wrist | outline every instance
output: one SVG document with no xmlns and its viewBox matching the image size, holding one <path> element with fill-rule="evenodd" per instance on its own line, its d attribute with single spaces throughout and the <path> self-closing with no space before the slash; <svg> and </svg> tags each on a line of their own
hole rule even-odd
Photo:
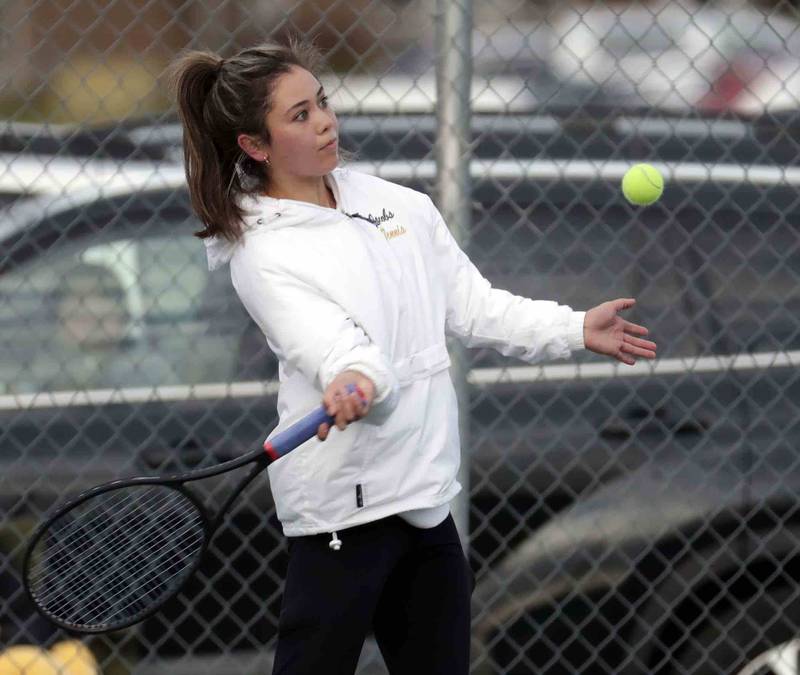
<svg viewBox="0 0 800 675">
<path fill-rule="evenodd" d="M 581 311 L 574 311 L 570 318 L 568 328 L 568 345 L 571 351 L 578 351 L 586 348 L 586 316 L 587 312 Z"/>
</svg>

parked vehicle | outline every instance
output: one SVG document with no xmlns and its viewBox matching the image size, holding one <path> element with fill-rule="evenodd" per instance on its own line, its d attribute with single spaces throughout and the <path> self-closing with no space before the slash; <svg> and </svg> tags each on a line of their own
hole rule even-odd
<svg viewBox="0 0 800 675">
<path fill-rule="evenodd" d="M 643 104 L 664 110 L 684 110 L 699 109 L 757 115 L 766 112 L 798 108 L 800 101 L 800 34 L 797 21 L 787 16 L 740 4 L 705 4 L 662 2 L 620 8 L 599 4 L 586 8 L 567 7 L 552 19 L 551 64 L 559 79 L 594 85 L 616 95 L 620 107 Z"/>
<path fill-rule="evenodd" d="M 599 106 L 566 107 L 533 114 L 473 113 L 470 146 L 474 157 L 490 161 L 541 158 L 610 161 L 648 160 L 793 166 L 800 150 L 800 110 L 785 110 L 755 118 L 705 113 L 655 115 L 647 108 L 615 110 Z M 112 177 L 122 184 L 129 173 L 152 174 L 182 166 L 181 127 L 173 117 L 135 119 L 113 127 L 71 127 L 54 130 L 45 125 L 8 126 L 0 136 L 0 195 L 58 194 L 106 184 Z M 355 151 L 355 161 L 377 162 L 432 159 L 437 137 L 437 120 L 433 114 L 394 114 L 389 107 L 373 114 L 341 114 L 339 120 L 342 146 Z"/>
<path fill-rule="evenodd" d="M 486 514 L 533 482 L 539 485 L 527 501 L 515 502 L 514 526 L 496 527 L 476 517 L 473 557 L 486 560 L 474 598 L 476 654 L 490 653 L 476 673 L 578 673 L 795 673 L 789 660 L 800 628 L 798 585 L 800 445 L 797 421 L 800 354 L 800 264 L 794 183 L 720 182 L 711 178 L 695 183 L 670 179 L 659 207 L 632 213 L 600 179 L 573 198 L 567 185 L 551 193 L 527 214 L 544 236 L 564 243 L 533 246 L 534 255 L 519 254 L 517 269 L 553 270 L 539 296 L 561 293 L 581 307 L 614 288 L 640 298 L 639 314 L 651 323 L 662 354 L 655 368 L 607 379 L 608 371 L 577 370 L 550 378 L 531 375 L 522 395 L 518 384 L 496 385 L 472 410 L 473 462 L 494 453 L 495 467 L 516 467 L 516 478 L 505 484 L 492 473 L 481 477 L 497 491 L 499 501 L 479 511 Z M 513 531 L 514 550 L 506 556 L 497 545 Z M 560 261 L 550 247 L 576 249 Z M 496 430 L 498 410 L 514 422 Z M 514 250 L 532 250 L 519 240 Z M 494 256 L 496 265 L 514 257 Z M 480 531 L 489 539 L 481 549 Z"/>
<path fill-rule="evenodd" d="M 771 164 L 739 166 L 735 142 L 712 133 L 734 133 L 748 153 L 756 151 L 755 137 L 779 147 L 783 131 L 769 119 L 750 125 L 713 127 L 690 146 L 675 126 L 654 120 L 599 122 L 596 136 L 552 118 L 550 131 L 532 135 L 539 153 L 491 162 L 480 156 L 473 163 L 473 231 L 466 251 L 495 286 L 584 308 L 611 297 L 633 295 L 639 302 L 634 318 L 648 324 L 660 347 L 657 365 L 624 369 L 587 353 L 572 363 L 529 367 L 484 349 L 469 352 L 471 563 L 478 576 L 474 624 L 485 673 L 679 672 L 707 647 L 724 651 L 715 631 L 730 621 L 736 645 L 753 645 L 743 657 L 751 663 L 790 639 L 796 581 L 797 424 L 800 294 L 795 194 L 800 177 L 767 153 Z M 124 174 L 126 181 L 57 190 L 17 204 L 0 218 L 0 474 L 0 586 L 3 596 L 0 643 L 46 638 L 53 628 L 37 619 L 19 586 L 18 558 L 23 540 L 44 508 L 95 483 L 127 475 L 184 471 L 236 456 L 260 443 L 275 421 L 276 361 L 236 299 L 226 271 L 208 272 L 180 166 L 160 164 Z M 250 488 L 188 591 L 155 617 L 119 636 L 117 654 L 132 662 L 171 659 L 170 673 L 197 669 L 195 658 L 215 659 L 215 673 L 242 672 L 242 661 L 218 659 L 220 652 L 253 655 L 273 638 L 286 559 L 265 478 Z M 644 211 L 624 203 L 618 187 L 623 171 L 645 151 L 668 175 L 665 196 Z M 429 190 L 436 175 L 432 161 L 371 161 L 376 145 L 351 165 Z M 505 120 L 512 138 L 539 122 L 522 117 Z M 769 601 L 784 627 L 759 631 Z M 605 161 L 593 156 L 610 137 L 620 142 Z M 698 162 L 717 143 L 728 162 Z M 227 487 L 220 481 L 209 486 L 209 500 Z M 590 154 L 583 139 L 599 139 Z M 401 135 L 402 116 L 390 133 Z"/>
</svg>

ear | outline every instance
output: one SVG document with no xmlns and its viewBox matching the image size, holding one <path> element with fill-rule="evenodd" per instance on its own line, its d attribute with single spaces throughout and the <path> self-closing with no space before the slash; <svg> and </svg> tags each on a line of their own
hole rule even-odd
<svg viewBox="0 0 800 675">
<path fill-rule="evenodd" d="M 237 138 L 237 143 L 242 150 L 250 157 L 256 161 L 262 163 L 268 158 L 268 151 L 264 146 L 263 142 L 251 136 L 244 134 L 240 134 Z"/>
</svg>

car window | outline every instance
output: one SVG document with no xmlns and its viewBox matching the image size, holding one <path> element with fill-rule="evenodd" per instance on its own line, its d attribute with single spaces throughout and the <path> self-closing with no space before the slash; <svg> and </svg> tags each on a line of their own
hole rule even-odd
<svg viewBox="0 0 800 675">
<path fill-rule="evenodd" d="M 7 393 L 190 384 L 274 377 L 275 364 L 262 336 L 235 297 L 227 270 L 208 273 L 203 244 L 188 232 L 139 238 L 125 237 L 104 241 L 86 241 L 62 246 L 40 256 L 0 277 L 0 293 L 5 300 L 0 307 L 0 391 Z"/>
</svg>

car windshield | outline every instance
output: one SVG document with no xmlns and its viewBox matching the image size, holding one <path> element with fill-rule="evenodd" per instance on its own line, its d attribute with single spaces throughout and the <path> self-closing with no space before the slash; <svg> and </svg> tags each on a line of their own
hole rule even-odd
<svg viewBox="0 0 800 675">
<path fill-rule="evenodd" d="M 234 296 L 227 273 L 208 273 L 204 246 L 187 231 L 139 238 L 128 236 L 62 245 L 0 276 L 0 293 L 5 300 L 0 306 L 0 386 L 2 393 L 27 393 L 49 391 L 171 385 L 234 380 L 243 337 L 251 332 L 251 323 Z M 263 339 L 253 342 L 252 350 L 258 354 L 265 346 Z"/>
</svg>

